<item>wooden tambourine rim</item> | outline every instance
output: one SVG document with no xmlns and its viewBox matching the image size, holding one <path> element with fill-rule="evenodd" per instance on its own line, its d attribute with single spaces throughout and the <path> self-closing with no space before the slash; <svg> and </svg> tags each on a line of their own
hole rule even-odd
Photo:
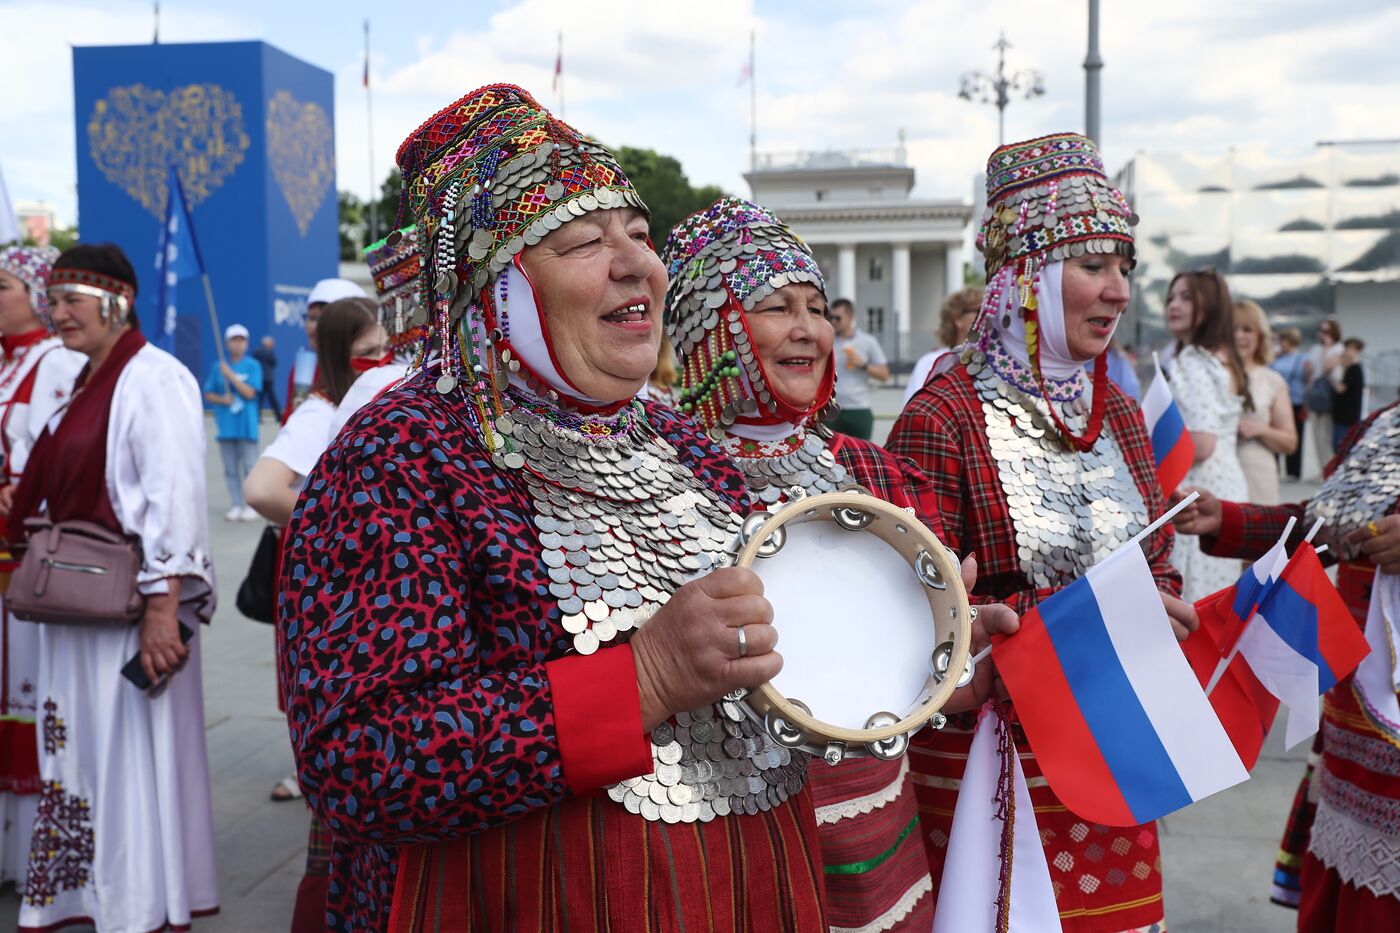
<svg viewBox="0 0 1400 933">
<path fill-rule="evenodd" d="M 937 685 L 928 701 L 896 723 L 872 729 L 849 729 L 817 719 L 791 703 L 768 681 L 752 691 L 766 706 L 777 710 L 782 718 L 805 733 L 809 741 L 837 741 L 851 745 L 870 744 L 903 735 L 920 728 L 942 709 L 957 687 L 957 682 L 970 657 L 971 625 L 970 605 L 958 565 L 947 549 L 932 531 L 910 513 L 862 490 L 825 493 L 791 501 L 772 514 L 744 545 L 735 560 L 735 566 L 753 569 L 760 550 L 767 538 L 785 525 L 807 520 L 812 510 L 829 513 L 836 508 L 849 507 L 875 515 L 875 521 L 887 520 L 904 527 L 911 543 L 908 555 L 882 536 L 883 541 L 908 559 L 921 547 L 930 555 L 947 585 L 947 593 L 953 598 L 958 614 L 954 627 L 954 645 L 947 676 Z M 933 589 L 924 585 L 934 618 L 938 612 Z M 869 527 L 851 533 L 871 533 Z"/>
</svg>

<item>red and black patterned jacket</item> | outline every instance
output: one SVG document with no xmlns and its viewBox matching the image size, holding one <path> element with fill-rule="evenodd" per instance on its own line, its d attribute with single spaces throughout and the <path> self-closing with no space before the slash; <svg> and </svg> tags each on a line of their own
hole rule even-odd
<svg viewBox="0 0 1400 933">
<path fill-rule="evenodd" d="M 332 931 L 383 930 L 391 907 L 396 846 L 464 837 L 652 769 L 630 646 L 620 645 L 580 657 L 560 622 L 523 482 L 491 465 L 458 397 L 439 396 L 425 374 L 366 406 L 318 462 L 285 535 L 278 649 L 299 780 L 314 811 L 337 838 L 326 923 Z M 743 477 L 697 426 L 663 405 L 644 402 L 649 423 L 677 450 L 682 463 L 738 512 L 746 506 Z"/>
<path fill-rule="evenodd" d="M 1308 531 L 1304 518 L 1308 501 L 1275 506 L 1223 501 L 1220 532 L 1214 536 L 1202 536 L 1201 542 L 1204 552 L 1217 556 L 1256 559 L 1268 551 L 1277 541 L 1290 518 L 1297 518 L 1297 523 L 1287 544 L 1290 550 L 1301 541 Z M 1378 416 L 1400 404 L 1396 401 L 1373 412 L 1346 434 L 1334 457 L 1324 469 L 1324 476 L 1330 476 L 1349 455 L 1353 446 L 1366 432 Z M 1390 507 L 1391 514 L 1400 510 L 1400 499 Z M 1335 560 L 1335 555 L 1325 554 L 1322 558 L 1325 563 Z"/>
<path fill-rule="evenodd" d="M 961 363 L 949 371 L 935 375 L 910 400 L 891 430 L 886 446 L 893 454 L 911 459 L 931 480 L 935 501 L 930 511 L 941 516 L 946 543 L 961 555 L 974 554 L 980 567 L 974 602 L 999 601 L 1022 614 L 1055 592 L 1052 588 L 1035 589 L 1021 569 L 1013 519 L 1001 485 L 997 462 L 990 448 L 981 401 L 972 378 Z M 1163 496 L 1156 476 L 1150 444 L 1139 408 L 1111 382 L 1107 386 L 1106 425 L 1121 450 L 1151 517 L 1163 513 Z M 1159 589 L 1175 596 L 1181 593 L 1180 575 L 1168 562 L 1175 534 L 1169 525 L 1154 533 L 1143 545 Z"/>
</svg>

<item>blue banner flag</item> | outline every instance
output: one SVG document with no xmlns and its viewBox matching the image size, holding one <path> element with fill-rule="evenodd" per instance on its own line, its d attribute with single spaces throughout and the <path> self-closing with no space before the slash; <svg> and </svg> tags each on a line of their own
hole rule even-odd
<svg viewBox="0 0 1400 933">
<path fill-rule="evenodd" d="M 199 251 L 190 214 L 176 167 L 172 165 L 169 170 L 166 218 L 162 228 L 156 263 L 163 349 L 173 354 L 175 350 L 175 336 L 177 313 L 176 303 L 177 285 L 183 279 L 203 275 L 205 270 Z"/>
</svg>

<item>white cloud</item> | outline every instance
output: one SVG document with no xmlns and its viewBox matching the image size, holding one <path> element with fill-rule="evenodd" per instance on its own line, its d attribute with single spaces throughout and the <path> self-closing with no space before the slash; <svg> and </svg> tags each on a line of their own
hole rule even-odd
<svg viewBox="0 0 1400 933">
<path fill-rule="evenodd" d="M 1012 44 L 1007 67 L 1044 73 L 1047 96 L 1011 102 L 1006 119 L 1009 140 L 1083 126 L 1084 4 L 1018 0 L 952 3 L 947 0 L 873 0 L 857 5 L 818 0 L 800 5 L 759 0 L 615 0 L 604 15 L 582 16 L 570 0 L 504 0 L 490 16 L 439 16 L 436 31 L 413 37 L 423 20 L 376 17 L 374 65 L 374 175 L 384 177 L 398 144 L 428 116 L 483 82 L 518 82 L 553 108 L 558 98 L 551 88 L 557 30 L 563 25 L 567 120 L 610 143 L 654 147 L 679 158 L 693 180 L 747 194 L 749 88 L 736 85 L 756 28 L 760 150 L 890 147 L 904 128 L 922 196 L 968 197 L 971 180 L 996 142 L 996 109 L 957 98 L 960 73 L 995 68 L 991 46 L 1003 28 Z M 1236 4 L 1223 14 L 1215 0 L 1178 0 L 1170 4 L 1104 4 L 1102 27 L 1104 141 L 1110 170 L 1142 150 L 1222 151 L 1230 147 L 1298 148 L 1322 139 L 1392 136 L 1400 121 L 1400 71 L 1386 66 L 1400 41 L 1400 6 L 1376 0 L 1319 15 L 1306 0 Z M 86 6 L 33 4 L 5 7 L 0 25 L 0 78 L 8 88 L 36 86 L 33 94 L 9 94 L 0 109 L 0 152 L 13 198 L 45 196 L 73 205 L 70 43 L 148 41 L 150 16 L 144 3 Z M 269 0 L 254 0 L 237 15 L 182 13 L 181 34 L 171 22 L 168 39 L 260 36 L 335 72 L 338 184 L 363 194 L 371 187 L 360 48 L 337 23 L 338 47 L 287 22 Z M 326 1 L 329 16 L 355 18 Z"/>
</svg>

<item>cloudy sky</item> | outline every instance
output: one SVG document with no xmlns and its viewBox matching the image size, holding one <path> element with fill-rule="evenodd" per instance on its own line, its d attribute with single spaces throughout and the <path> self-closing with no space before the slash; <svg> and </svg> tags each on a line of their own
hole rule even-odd
<svg viewBox="0 0 1400 933">
<path fill-rule="evenodd" d="M 372 4 L 357 0 L 166 1 L 162 3 L 162 42 L 262 39 L 335 74 L 338 186 L 364 193 L 370 189 L 364 94 L 361 85 L 363 19 L 371 18 L 375 171 L 385 174 L 398 144 L 428 115 L 481 83 L 507 81 L 523 85 L 549 105 L 557 35 L 563 29 L 567 119 L 609 143 L 651 147 L 678 156 L 692 180 L 746 195 L 749 89 L 738 85 L 752 29 L 757 37 L 759 151 L 892 147 L 903 129 L 921 196 L 969 199 L 973 175 L 996 142 L 996 109 L 957 98 L 960 74 L 995 67 L 992 45 L 1003 28 L 1012 44 L 1008 66 L 1043 72 L 1047 95 L 1014 102 L 1006 113 L 1008 140 L 1083 126 L 1084 0 L 870 0 L 857 4 L 827 0 L 607 0 L 477 0 L 471 3 Z M 1294 151 L 1322 140 L 1400 137 L 1400 4 L 1393 0 L 1234 0 L 1180 0 L 1159 4 L 1105 0 L 1102 27 L 1104 149 L 1111 170 L 1140 150 L 1220 152 L 1232 146 Z M 77 213 L 70 45 L 148 43 L 152 32 L 151 3 L 118 1 L 31 3 L 0 0 L 0 163 L 12 198 L 53 200 L 65 222 Z"/>
</svg>

